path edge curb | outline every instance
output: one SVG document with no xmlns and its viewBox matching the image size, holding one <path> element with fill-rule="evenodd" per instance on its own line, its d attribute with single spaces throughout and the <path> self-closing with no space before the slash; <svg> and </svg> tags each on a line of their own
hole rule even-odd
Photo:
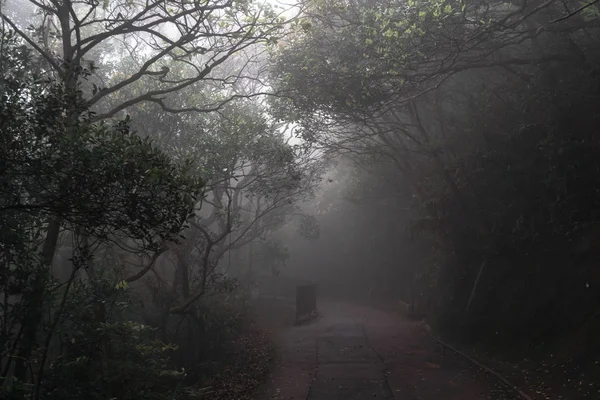
<svg viewBox="0 0 600 400">
<path fill-rule="evenodd" d="M 453 346 L 447 343 L 438 337 L 434 334 L 431 328 L 428 324 L 423 324 L 424 328 L 427 334 L 433 339 L 441 345 L 460 355 L 468 360 L 480 368 L 491 374 L 499 380 L 505 385 L 511 389 L 518 394 L 522 399 L 527 400 L 535 400 L 527 394 L 506 378 L 497 372 L 483 364 L 467 354 L 459 350 Z"/>
</svg>

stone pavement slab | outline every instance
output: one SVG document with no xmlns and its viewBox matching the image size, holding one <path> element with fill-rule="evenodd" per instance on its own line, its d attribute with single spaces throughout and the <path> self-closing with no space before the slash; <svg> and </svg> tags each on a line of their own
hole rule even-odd
<svg viewBox="0 0 600 400">
<path fill-rule="evenodd" d="M 336 379 L 324 380 L 317 379 L 313 383 L 308 398 L 310 400 L 353 400 L 374 399 L 393 400 L 393 397 L 385 381 L 386 380 L 373 380 L 342 378 L 334 378 Z"/>
<path fill-rule="evenodd" d="M 386 366 L 380 363 L 376 364 L 351 364 L 345 363 L 339 364 L 331 363 L 329 364 L 320 364 L 316 373 L 316 377 L 320 380 L 340 378 L 376 380 L 382 379 L 386 373 Z"/>
<path fill-rule="evenodd" d="M 319 364 L 326 363 L 374 363 L 381 362 L 376 354 L 367 344 L 365 336 L 327 336 L 317 338 L 317 359 Z"/>
<path fill-rule="evenodd" d="M 326 303 L 318 307 L 322 317 L 307 325 L 287 328 L 277 333 L 276 337 L 280 355 L 266 388 L 258 399 L 265 400 L 362 400 L 370 399 L 404 400 L 516 400 L 519 396 L 501 395 L 495 388 L 498 382 L 473 366 L 461 356 L 446 352 L 414 322 L 404 318 L 401 314 L 360 305 L 339 303 Z"/>
</svg>

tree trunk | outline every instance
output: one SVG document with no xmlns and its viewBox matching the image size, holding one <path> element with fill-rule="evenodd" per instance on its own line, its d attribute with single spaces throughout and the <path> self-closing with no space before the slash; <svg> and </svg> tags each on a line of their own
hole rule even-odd
<svg viewBox="0 0 600 400">
<path fill-rule="evenodd" d="M 248 261 L 247 278 L 251 278 L 253 266 L 253 241 L 251 241 L 248 245 Z"/>
<path fill-rule="evenodd" d="M 47 233 L 42 250 L 42 263 L 41 267 L 37 273 L 33 284 L 32 291 L 26 300 L 25 313 L 22 320 L 23 338 L 18 351 L 16 360 L 14 376 L 18 381 L 23 382 L 27 381 L 27 375 L 28 365 L 33 350 L 37 342 L 37 335 L 38 329 L 43 317 L 44 292 L 47 276 L 51 266 L 58 240 L 60 229 L 60 221 L 54 218 L 50 220 Z"/>
<path fill-rule="evenodd" d="M 190 295 L 189 280 L 189 273 L 188 268 L 187 261 L 184 254 L 182 254 L 181 249 L 177 249 L 175 252 L 177 260 L 177 272 L 180 276 L 182 287 L 182 293 L 184 300 L 188 299 Z"/>
</svg>

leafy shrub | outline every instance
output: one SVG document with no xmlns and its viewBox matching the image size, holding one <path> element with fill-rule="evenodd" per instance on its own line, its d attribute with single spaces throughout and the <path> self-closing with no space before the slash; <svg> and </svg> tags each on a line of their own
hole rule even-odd
<svg viewBox="0 0 600 400">
<path fill-rule="evenodd" d="M 116 287 L 109 279 L 101 279 L 96 281 L 76 284 L 65 310 L 65 316 L 60 333 L 60 343 L 61 353 L 50 365 L 42 383 L 43 389 L 41 399 L 121 399 L 125 400 L 174 398 L 180 390 L 182 381 L 185 376 L 184 371 L 176 370 L 169 357 L 176 348 L 154 338 L 153 328 L 125 319 L 125 315 L 129 302 L 127 293 L 123 286 Z"/>
<path fill-rule="evenodd" d="M 169 342 L 176 344 L 178 348 L 174 355 L 177 364 L 185 367 L 188 373 L 188 381 L 202 379 L 218 370 L 222 365 L 230 360 L 227 354 L 233 342 L 249 324 L 249 309 L 247 296 L 238 291 L 227 294 L 215 294 L 202 299 L 193 309 L 188 311 L 186 315 L 180 316 L 175 315 L 170 317 L 168 336 Z"/>
</svg>

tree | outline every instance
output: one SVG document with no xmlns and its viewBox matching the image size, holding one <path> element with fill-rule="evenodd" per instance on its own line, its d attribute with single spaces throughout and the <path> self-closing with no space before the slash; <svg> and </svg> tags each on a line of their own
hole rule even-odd
<svg viewBox="0 0 600 400">
<path fill-rule="evenodd" d="M 505 332 L 505 338 L 530 337 L 536 306 L 546 333 L 558 319 L 546 312 L 554 302 L 542 287 L 563 288 L 561 281 L 580 282 L 557 259 L 568 260 L 569 242 L 594 224 L 597 195 L 588 180 L 594 167 L 585 168 L 574 156 L 590 161 L 592 152 L 579 146 L 596 141 L 587 135 L 593 130 L 587 105 L 577 99 L 597 91 L 597 60 L 593 48 L 598 45 L 597 16 L 583 11 L 595 8 L 594 1 L 585 7 L 575 3 L 539 2 L 370 2 L 341 3 L 332 1 L 315 4 L 273 52 L 273 77 L 277 90 L 289 96 L 272 100 L 274 110 L 283 120 L 296 122 L 303 137 L 326 148 L 329 153 L 350 155 L 364 164 L 377 157 L 396 167 L 402 187 L 396 190 L 417 198 L 413 232 L 419 231 L 436 246 L 435 255 L 422 281 L 435 289 L 435 298 L 445 327 L 462 327 L 476 340 L 496 332 Z M 590 308 L 598 307 L 596 301 L 586 296 Z M 378 174 L 388 167 L 377 167 Z M 579 308 L 583 301 L 575 296 Z"/>
<path fill-rule="evenodd" d="M 228 1 L 183 3 L 179 2 L 133 2 L 113 1 L 103 2 L 44 1 L 31 0 L 32 4 L 39 9 L 39 18 L 30 30 L 20 26 L 8 15 L 2 12 L 2 19 L 32 47 L 46 61 L 48 70 L 69 88 L 74 88 L 81 81 L 83 69 L 95 71 L 98 64 L 106 67 L 99 76 L 100 82 L 91 84 L 90 91 L 82 94 L 90 108 L 102 108 L 101 104 L 123 91 L 134 87 L 140 90 L 117 104 L 110 104 L 102 113 L 95 116 L 96 120 L 108 118 L 133 105 L 145 102 L 152 102 L 169 111 L 183 111 L 171 109 L 166 101 L 168 95 L 205 80 L 220 80 L 226 83 L 244 75 L 244 68 L 239 69 L 236 76 L 215 76 L 219 65 L 238 53 L 277 34 L 282 21 L 273 9 L 248 2 Z M 187 110 L 206 111 L 220 109 L 230 98 L 206 105 L 192 104 Z M 122 74 L 121 62 L 136 66 L 135 71 Z M 143 86 L 149 83 L 152 89 L 144 91 Z M 182 67 L 186 67 L 186 74 L 179 74 Z M 110 70 L 116 66 L 120 71 Z"/>
<path fill-rule="evenodd" d="M 277 276 L 281 273 L 280 265 L 286 263 L 290 256 L 288 250 L 281 243 L 274 241 L 263 241 L 257 252 L 257 258 L 261 269 L 269 271 L 273 276 Z"/>
<path fill-rule="evenodd" d="M 272 9 L 244 2 L 144 3 L 114 1 L 106 2 L 36 1 L 31 2 L 39 12 L 38 17 L 30 27 L 23 27 L 4 11 L 0 10 L 3 23 L 13 31 L 38 55 L 41 61 L 38 75 L 54 79 L 64 93 L 61 106 L 53 116 L 62 118 L 58 128 L 65 133 L 66 141 L 80 146 L 90 140 L 79 127 L 83 123 L 93 127 L 95 122 L 118 116 L 120 112 L 136 104 L 153 103 L 170 112 L 218 110 L 237 96 L 215 98 L 208 95 L 202 105 L 198 96 L 195 102 L 180 108 L 172 108 L 167 97 L 181 89 L 191 88 L 205 80 L 220 81 L 228 86 L 246 74 L 244 68 L 233 71 L 221 71 L 224 75 L 218 76 L 220 65 L 239 52 L 269 39 L 279 29 L 281 20 Z M 140 213 L 137 199 L 143 195 L 152 200 L 168 201 L 169 190 L 135 192 L 136 186 L 132 185 L 134 196 L 122 199 L 126 204 L 115 202 L 113 213 L 119 228 L 126 229 L 118 245 L 135 246 L 151 238 L 155 251 L 148 263 L 133 275 L 126 277 L 126 281 L 136 280 L 149 271 L 171 237 L 179 232 L 174 227 L 168 232 L 147 231 L 149 227 L 162 221 L 180 227 L 182 222 L 177 214 L 181 209 L 167 207 L 152 218 L 150 213 Z M 52 213 L 48 212 L 48 220 L 41 223 L 45 232 L 42 260 L 46 268 L 52 264 L 61 231 L 71 226 L 66 212 Z M 116 241 L 118 230 L 104 230 L 102 209 L 85 209 L 77 222 L 86 221 L 97 213 L 102 232 L 82 227 L 83 234 Z M 140 140 L 137 136 L 114 132 L 111 143 L 139 147 L 146 150 L 134 152 L 130 156 L 151 155 L 149 142 Z M 32 343 L 39 320 L 42 284 L 37 287 L 39 301 L 31 309 L 32 317 L 25 327 L 27 337 Z M 85 176 L 87 165 L 76 165 L 79 170 L 66 170 L 57 188 L 60 199 L 70 192 L 71 173 L 78 172 Z M 134 168 L 126 173 L 142 172 L 142 178 L 150 173 L 161 173 L 166 161 L 161 154 L 148 160 L 150 168 L 139 171 Z M 158 178 L 164 186 L 169 181 L 175 186 L 182 183 L 168 172 Z M 120 185 L 119 176 L 107 175 L 107 184 Z M 122 64 L 136 65 L 131 73 L 123 74 Z M 110 148 L 105 141 L 97 146 L 102 151 Z M 186 74 L 179 73 L 182 66 L 189 67 Z M 76 154 L 76 161 L 84 161 L 82 155 Z M 148 217 L 148 221 L 138 221 L 141 216 Z M 64 208 L 72 207 L 69 202 L 64 202 Z M 91 190 L 88 200 L 97 194 Z M 198 199 L 197 193 L 191 199 Z"/>
<path fill-rule="evenodd" d="M 1 177 L 0 220 L 2 226 L 0 261 L 3 273 L 1 293 L 5 293 L 3 315 L 3 377 L 6 377 L 12 363 L 16 362 L 14 376 L 18 382 L 25 382 L 32 352 L 36 348 L 44 307 L 51 302 L 49 268 L 54 251 L 48 249 L 48 235 L 44 239 L 43 232 L 58 219 L 68 229 L 77 244 L 74 267 L 65 292 L 65 299 L 74 278 L 84 269 L 90 274 L 89 248 L 94 242 L 119 242 L 124 239 L 142 254 L 159 250 L 165 243 L 176 240 L 186 220 L 193 210 L 194 202 L 202 187 L 202 182 L 189 173 L 189 165 L 175 163 L 147 139 L 143 139 L 131 132 L 128 120 L 105 123 L 94 122 L 86 104 L 78 102 L 81 93 L 69 89 L 60 82 L 45 82 L 38 79 L 37 71 L 31 67 L 31 52 L 10 32 L 2 31 L 3 66 L 0 77 L 0 87 L 4 90 L 0 102 L 0 134 L 3 173 Z M 41 381 L 45 364 L 41 362 L 35 376 Z M 79 118 L 71 120 L 65 109 L 79 113 Z M 41 349 L 44 362 L 48 349 L 47 344 Z M 58 241 L 58 231 L 53 232 L 52 242 Z M 60 318 L 60 306 L 54 319 Z"/>
<path fill-rule="evenodd" d="M 585 30 L 591 22 L 578 18 L 554 22 L 568 7 L 553 1 L 516 4 L 491 1 L 484 4 L 475 3 L 430 1 L 356 3 L 344 4 L 331 1 L 313 4 L 273 52 L 273 82 L 278 92 L 285 96 L 274 100 L 275 115 L 300 124 L 299 130 L 306 140 L 315 141 L 331 150 L 382 155 L 397 165 L 403 175 L 410 179 L 416 193 L 425 201 L 427 196 L 412 172 L 415 165 L 431 157 L 448 186 L 458 195 L 455 182 L 444 174 L 444 155 L 439 146 L 441 128 L 423 119 L 423 114 L 429 114 L 429 104 L 441 104 L 433 98 L 437 89 L 453 81 L 468 82 L 467 71 L 482 71 L 520 74 L 519 69 L 551 62 L 568 65 L 581 56 L 581 45 L 588 46 L 592 43 L 577 44 L 564 38 Z M 553 46 L 559 40 L 563 46 Z"/>
<path fill-rule="evenodd" d="M 279 228 L 295 214 L 296 202 L 309 197 L 318 181 L 323 166 L 310 149 L 288 144 L 281 127 L 271 122 L 260 103 L 247 100 L 231 102 L 222 109 L 221 114 L 187 114 L 185 119 L 153 108 L 142 107 L 130 109 L 140 131 L 148 131 L 150 127 L 161 127 L 157 142 L 175 158 L 194 159 L 194 167 L 206 180 L 204 197 L 198 200 L 196 216 L 190 220 L 190 226 L 184 234 L 186 238 L 183 246 L 171 249 L 176 259 L 176 278 L 169 287 L 173 294 L 172 301 L 163 306 L 162 312 L 180 314 L 193 313 L 197 302 L 211 290 L 219 290 L 220 284 L 214 281 L 234 273 L 219 263 L 224 256 L 247 246 L 251 247 L 253 242 L 266 240 L 269 234 Z M 184 98 L 194 94 L 183 91 L 179 94 Z"/>
<path fill-rule="evenodd" d="M 291 114 L 320 112 L 353 122 L 380 116 L 439 86 L 450 77 L 467 70 L 537 64 L 552 61 L 569 61 L 564 49 L 534 48 L 533 55 L 528 57 L 514 48 L 530 49 L 549 37 L 581 31 L 590 25 L 583 19 L 571 20 L 566 24 L 544 25 L 571 9 L 567 4 L 552 1 L 517 4 L 499 1 L 490 1 L 483 4 L 458 1 L 421 1 L 397 2 L 384 0 L 373 3 L 357 2 L 346 4 L 330 1 L 311 4 L 303 17 L 285 37 L 275 51 L 274 77 L 281 92 L 288 94 L 291 100 L 282 102 L 295 109 Z"/>
<path fill-rule="evenodd" d="M 275 113 L 285 120 L 297 122 L 304 139 L 321 144 L 331 152 L 385 157 L 397 167 L 400 173 L 423 204 L 426 216 L 436 218 L 437 213 L 430 201 L 432 186 L 418 176 L 426 168 L 426 176 L 435 175 L 459 202 L 466 214 L 472 206 L 454 178 L 448 171 L 453 155 L 444 147 L 447 141 L 442 111 L 461 112 L 444 98 L 439 98 L 444 87 L 469 85 L 474 72 L 522 76 L 546 61 L 569 67 L 575 59 L 585 62 L 581 49 L 591 47 L 593 42 L 583 39 L 576 44 L 570 37 L 578 32 L 584 32 L 591 22 L 581 18 L 561 20 L 561 13 L 570 11 L 568 6 L 552 2 L 542 2 L 515 4 L 491 1 L 484 4 L 456 2 L 411 2 L 399 4 L 390 1 L 343 4 L 333 1 L 314 4 L 273 53 L 273 78 L 278 91 L 288 96 L 273 100 Z M 482 222 L 474 220 L 475 227 L 482 235 L 485 230 Z M 491 79 L 489 87 L 500 83 Z"/>
<path fill-rule="evenodd" d="M 73 137 L 77 134 L 74 126 L 82 115 L 82 106 L 102 112 L 91 115 L 90 119 L 96 121 L 112 117 L 129 106 L 145 102 L 152 102 L 171 112 L 191 110 L 198 111 L 217 110 L 233 98 L 220 99 L 215 103 L 200 107 L 196 101 L 192 106 L 175 110 L 165 102 L 168 95 L 207 79 L 219 79 L 213 75 L 219 65 L 238 52 L 270 38 L 280 27 L 280 20 L 273 10 L 248 3 L 231 1 L 182 3 L 153 3 L 113 1 L 107 2 L 35 1 L 31 2 L 39 9 L 39 19 L 31 27 L 30 34 L 2 10 L 1 19 L 32 48 L 45 63 L 42 70 L 62 83 L 66 92 L 72 94 L 64 108 L 66 115 L 66 128 Z M 138 67 L 126 75 L 109 68 L 113 62 L 107 61 L 100 81 L 84 85 L 85 78 L 96 70 L 96 65 L 115 58 L 121 61 L 118 49 L 128 54 L 128 62 Z M 45 262 L 49 264 L 54 254 L 62 220 L 56 218 L 49 222 L 45 245 Z M 109 101 L 122 93 L 131 95 L 116 103 Z M 178 74 L 181 66 L 190 67 L 187 74 Z M 144 90 L 144 85 L 152 82 L 152 90 Z M 240 77 L 245 72 L 238 71 Z"/>
</svg>

